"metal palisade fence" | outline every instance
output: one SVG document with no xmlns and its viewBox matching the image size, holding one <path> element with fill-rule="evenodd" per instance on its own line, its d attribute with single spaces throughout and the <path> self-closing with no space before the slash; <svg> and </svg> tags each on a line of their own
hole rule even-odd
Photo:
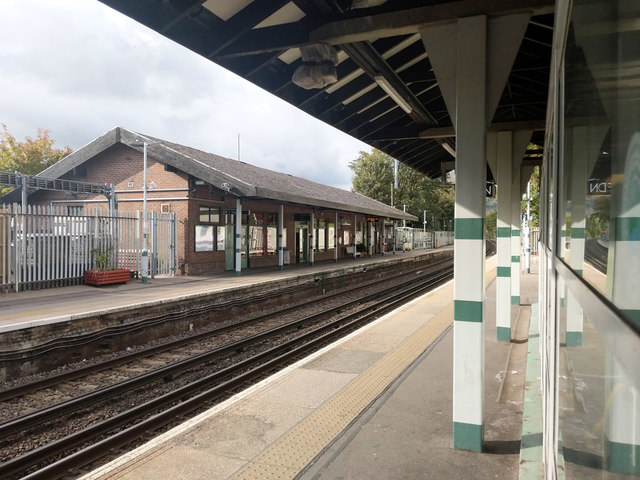
<svg viewBox="0 0 640 480">
<path fill-rule="evenodd" d="M 141 212 L 113 211 L 84 208 L 82 213 L 70 215 L 65 207 L 33 206 L 23 207 L 15 205 L 0 205 L 0 292 L 7 292 L 64 286 L 84 283 L 84 271 L 95 267 L 96 256 L 101 255 L 102 259 L 107 259 L 107 268 L 127 268 L 136 276 L 140 270 L 141 252 L 143 245 L 143 225 Z M 175 214 L 159 214 L 150 211 L 148 215 L 149 235 L 149 271 L 151 275 L 173 275 L 175 271 Z"/>
</svg>

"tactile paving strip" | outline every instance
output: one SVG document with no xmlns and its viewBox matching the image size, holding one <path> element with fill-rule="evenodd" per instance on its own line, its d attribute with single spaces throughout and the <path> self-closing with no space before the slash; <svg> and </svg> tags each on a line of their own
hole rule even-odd
<svg viewBox="0 0 640 480">
<path fill-rule="evenodd" d="M 232 477 L 235 480 L 275 479 L 290 479 L 296 476 L 373 401 L 427 348 L 452 324 L 454 311 L 453 301 L 448 306 L 417 331 L 344 388 L 277 441 L 256 457 Z M 495 274 L 495 268 L 491 268 L 485 275 L 485 280 L 488 284 Z"/>
</svg>

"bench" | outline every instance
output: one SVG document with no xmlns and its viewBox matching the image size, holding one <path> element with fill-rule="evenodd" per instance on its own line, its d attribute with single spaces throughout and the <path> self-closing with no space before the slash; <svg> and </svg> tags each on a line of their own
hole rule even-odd
<svg viewBox="0 0 640 480">
<path fill-rule="evenodd" d="M 352 246 L 346 246 L 345 249 L 347 255 L 349 256 L 353 256 L 354 252 L 354 247 Z M 356 252 L 354 256 L 358 257 L 360 256 L 360 252 Z"/>
</svg>

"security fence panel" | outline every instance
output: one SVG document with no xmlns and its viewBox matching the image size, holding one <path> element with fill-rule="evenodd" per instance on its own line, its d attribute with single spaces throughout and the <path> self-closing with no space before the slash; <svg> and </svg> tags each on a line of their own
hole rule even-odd
<svg viewBox="0 0 640 480">
<path fill-rule="evenodd" d="M 15 205 L 0 205 L 0 292 L 7 292 L 83 284 L 85 270 L 94 268 L 96 255 L 101 255 L 107 259 L 107 268 L 128 268 L 136 277 L 140 269 L 142 242 L 141 216 L 139 212 L 114 212 L 92 208 L 83 210 L 82 214 L 69 215 L 64 207 L 48 206 L 23 206 Z M 175 214 L 161 214 L 153 218 L 155 239 L 151 256 L 154 260 L 154 275 L 173 275 L 175 271 Z"/>
</svg>

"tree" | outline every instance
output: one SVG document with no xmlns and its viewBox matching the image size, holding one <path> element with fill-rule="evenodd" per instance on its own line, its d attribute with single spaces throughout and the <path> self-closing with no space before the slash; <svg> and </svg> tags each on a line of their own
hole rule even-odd
<svg viewBox="0 0 640 480">
<path fill-rule="evenodd" d="M 354 172 L 354 176 L 352 180 L 352 191 L 356 192 L 379 201 L 388 205 L 391 205 L 391 189 L 394 182 L 394 159 L 379 150 L 373 149 L 371 153 L 360 151 L 359 157 L 349 163 L 349 168 Z"/>
<path fill-rule="evenodd" d="M 48 130 L 44 129 L 38 129 L 36 138 L 26 137 L 24 142 L 20 142 L 12 135 L 8 131 L 6 125 L 2 124 L 2 131 L 0 131 L 0 171 L 17 171 L 25 174 L 34 175 L 49 167 L 71 153 L 72 149 L 68 146 L 61 148 L 53 148 L 55 140 L 51 138 Z M 0 185 L 0 194 L 6 193 L 10 188 L 3 189 Z"/>
<path fill-rule="evenodd" d="M 398 189 L 394 191 L 394 205 L 400 209 L 404 205 L 407 211 L 420 219 L 417 226 L 421 228 L 425 210 L 427 213 L 427 227 L 441 230 L 450 228 L 454 213 L 454 193 L 452 188 L 443 186 L 439 181 L 430 178 L 403 164 L 400 164 L 398 174 Z M 393 173 L 394 159 L 379 150 L 373 149 L 371 153 L 361 152 L 358 158 L 350 162 L 349 166 L 355 174 L 352 180 L 352 190 L 389 205 L 391 204 L 391 190 L 394 182 Z"/>
</svg>

